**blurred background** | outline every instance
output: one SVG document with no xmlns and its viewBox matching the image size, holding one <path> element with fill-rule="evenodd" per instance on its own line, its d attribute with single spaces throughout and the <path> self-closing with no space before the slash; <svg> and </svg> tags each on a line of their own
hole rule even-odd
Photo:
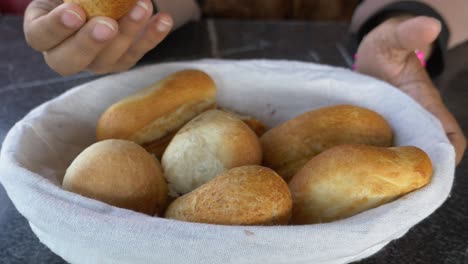
<svg viewBox="0 0 468 264">
<path fill-rule="evenodd" d="M 237 18 L 242 19 L 287 19 L 316 20 L 349 21 L 352 15 L 354 8 L 358 5 L 359 0 L 264 0 L 252 1 L 250 0 L 205 0 L 202 4 L 202 9 L 205 16 L 212 17 Z M 30 0 L 2 0 L 0 3 L 0 12 L 6 14 L 13 14 L 22 15 Z"/>
</svg>

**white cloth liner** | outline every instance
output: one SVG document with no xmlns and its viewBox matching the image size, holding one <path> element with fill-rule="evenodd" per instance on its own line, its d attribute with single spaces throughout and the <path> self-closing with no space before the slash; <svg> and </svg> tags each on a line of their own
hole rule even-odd
<svg viewBox="0 0 468 264">
<path fill-rule="evenodd" d="M 197 61 L 159 64 L 140 68 L 126 73 L 109 76 L 77 87 L 35 109 L 13 127 L 4 141 L 0 159 L 0 179 L 19 212 L 27 218 L 34 233 L 53 251 L 70 263 L 317 263 L 345 263 L 361 259 L 375 253 L 389 242 L 403 235 L 413 226 L 428 216 L 442 204 L 448 196 L 453 182 L 455 163 L 455 154 L 438 120 L 405 94 L 383 82 L 342 69 L 315 64 L 287 61 L 251 60 L 241 61 L 203 60 Z M 429 185 L 398 200 L 343 220 L 325 224 L 297 226 L 256 227 L 220 226 L 182 222 L 153 217 L 118 208 L 62 190 L 60 185 L 64 172 L 73 159 L 86 147 L 93 143 L 96 122 L 102 112 L 114 102 L 178 70 L 192 68 L 204 70 L 214 78 L 219 90 L 218 100 L 222 106 L 255 116 L 271 126 L 275 125 L 306 111 L 324 106 L 347 103 L 369 108 L 383 115 L 394 129 L 396 145 L 414 145 L 426 151 L 433 162 L 434 170 L 433 180 Z"/>
</svg>

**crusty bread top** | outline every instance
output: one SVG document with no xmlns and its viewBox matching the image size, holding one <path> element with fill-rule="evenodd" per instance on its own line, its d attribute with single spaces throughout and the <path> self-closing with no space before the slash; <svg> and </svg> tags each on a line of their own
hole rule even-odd
<svg viewBox="0 0 468 264">
<path fill-rule="evenodd" d="M 137 211 L 153 215 L 155 211 L 161 211 L 165 205 L 167 194 L 167 185 L 163 176 L 161 167 L 158 161 L 145 151 L 145 149 L 133 142 L 122 140 L 106 140 L 94 144 L 85 149 L 72 163 L 67 170 L 63 182 L 64 189 L 95 199 L 105 202 L 112 205 Z"/>
<path fill-rule="evenodd" d="M 388 123 L 382 116 L 375 112 L 365 108 L 349 105 L 338 105 L 322 108 L 304 113 L 268 131 L 260 138 L 264 153 L 264 164 L 269 167 L 275 170 L 286 179 L 290 179 L 310 158 L 329 148 L 342 144 L 366 144 L 384 147 L 390 147 L 392 144 L 392 130 Z"/>
<path fill-rule="evenodd" d="M 214 81 L 204 72 L 197 70 L 185 70 L 176 73 L 141 91 L 116 103 L 106 110 L 101 117 L 97 125 L 96 131 L 97 139 L 100 140 L 113 138 L 120 139 L 128 139 L 136 142 L 140 144 L 147 143 L 173 132 L 198 114 L 210 108 L 215 104 L 216 96 L 216 87 Z"/>
<path fill-rule="evenodd" d="M 218 110 L 209 110 L 194 118 L 181 129 L 172 140 L 163 155 L 162 162 L 166 177 L 169 183 L 171 190 L 180 194 L 184 194 L 189 192 L 215 177 L 220 173 L 231 168 L 246 165 L 257 165 L 261 164 L 262 152 L 259 140 L 255 133 L 242 121 L 233 114 Z"/>
<path fill-rule="evenodd" d="M 306 224 L 331 221 L 344 218 L 393 200 L 405 194 L 421 187 L 430 182 L 433 173 L 431 160 L 425 152 L 418 148 L 410 146 L 387 148 L 377 147 L 366 145 L 340 145 L 327 150 L 310 160 L 291 180 L 289 184 L 294 201 L 293 222 L 297 224 Z"/>
<path fill-rule="evenodd" d="M 227 171 L 190 193 L 176 199 L 168 208 L 165 215 L 166 218 L 171 218 L 185 221 L 229 225 L 264 225 L 287 224 L 289 220 L 291 211 L 292 203 L 291 196 L 287 185 L 285 181 L 271 169 L 259 166 L 242 166 Z"/>
<path fill-rule="evenodd" d="M 116 20 L 122 17 L 130 11 L 136 4 L 139 0 L 64 0 L 65 3 L 74 3 L 80 5 L 86 13 L 87 17 L 90 18 L 98 16 L 104 16 L 112 18 Z"/>
</svg>

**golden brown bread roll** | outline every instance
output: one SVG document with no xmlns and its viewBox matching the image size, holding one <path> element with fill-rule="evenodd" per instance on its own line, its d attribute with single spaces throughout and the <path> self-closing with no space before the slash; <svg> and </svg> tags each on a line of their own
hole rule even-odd
<svg viewBox="0 0 468 264">
<path fill-rule="evenodd" d="M 162 165 L 171 191 L 180 194 L 185 194 L 193 190 L 212 179 L 226 170 L 236 167 L 246 165 L 261 165 L 262 153 L 259 140 L 255 133 L 242 121 L 232 114 L 218 110 L 209 110 L 199 115 L 184 126 L 176 135 L 172 140 L 163 155 L 162 160 Z"/>
<path fill-rule="evenodd" d="M 415 147 L 402 147 L 384 148 L 365 145 L 342 145 L 327 150 L 313 158 L 293 177 L 289 184 L 293 200 L 293 212 L 292 223 L 297 224 L 308 224 L 332 221 L 348 217 L 391 201 L 405 194 L 421 187 L 430 182 L 432 175 L 432 162 L 425 152 Z"/>
<path fill-rule="evenodd" d="M 285 181 L 271 169 L 259 166 L 244 166 L 231 169 L 193 191 L 176 199 L 168 208 L 165 214 L 166 218 L 192 222 L 229 225 L 270 225 L 287 224 L 290 218 L 292 205 L 291 196 L 287 185 Z"/>
<path fill-rule="evenodd" d="M 338 105 L 336 106 L 326 107 L 305 113 L 294 118 L 266 132 L 260 139 L 262 145 L 264 157 L 264 165 L 271 168 L 277 172 L 288 181 L 307 162 L 314 156 L 331 147 L 343 144 L 366 144 L 389 148 L 392 144 L 392 132 L 391 128 L 384 118 L 375 112 L 365 108 L 348 105 Z"/>
<path fill-rule="evenodd" d="M 88 18 L 99 16 L 104 16 L 112 18 L 116 20 L 119 19 L 129 12 L 136 4 L 139 0 L 64 0 L 65 3 L 74 3 L 79 5 L 83 8 L 86 13 Z"/>
<path fill-rule="evenodd" d="M 98 140 L 111 139 L 124 139 L 133 141 L 145 147 L 146 149 L 160 158 L 165 148 L 169 143 L 172 138 L 181 127 L 197 115 L 205 111 L 216 107 L 216 87 L 214 81 L 204 72 L 197 70 L 185 70 L 173 74 L 143 90 L 114 104 L 104 112 L 98 122 L 96 132 Z"/>
<path fill-rule="evenodd" d="M 69 191 L 77 193 L 90 198 L 96 199 L 114 206 L 128 209 L 152 215 L 161 213 L 165 206 L 167 198 L 167 185 L 163 176 L 159 162 L 140 146 L 130 141 L 118 140 L 106 140 L 94 144 L 84 150 L 72 163 L 67 170 L 63 182 L 63 188 Z"/>
<path fill-rule="evenodd" d="M 266 129 L 265 125 L 259 120 L 254 117 L 247 115 L 241 114 L 223 107 L 219 107 L 218 109 L 235 115 L 237 117 L 243 121 L 260 137 L 265 133 Z"/>
</svg>

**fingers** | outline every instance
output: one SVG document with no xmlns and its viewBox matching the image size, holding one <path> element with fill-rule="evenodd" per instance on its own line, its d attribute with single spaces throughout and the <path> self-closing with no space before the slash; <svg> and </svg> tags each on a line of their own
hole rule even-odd
<svg viewBox="0 0 468 264">
<path fill-rule="evenodd" d="M 78 5 L 72 4 L 63 4 L 55 8 L 55 6 L 47 1 L 33 1 L 28 7 L 25 13 L 24 31 L 27 42 L 34 49 L 40 51 L 46 51 L 56 46 L 75 33 L 85 22 L 86 16 L 83 10 Z"/>
<path fill-rule="evenodd" d="M 436 19 L 428 17 L 420 16 L 405 21 L 396 27 L 394 37 L 389 37 L 389 45 L 398 48 L 405 50 L 408 52 L 412 52 L 416 49 L 419 49 L 430 44 L 437 38 L 440 33 L 441 29 L 441 22 Z"/>
<path fill-rule="evenodd" d="M 88 66 L 88 70 L 98 73 L 103 73 L 110 72 L 115 65 L 115 64 L 119 59 L 129 48 L 137 37 L 138 34 L 142 32 L 150 17 L 153 9 L 151 0 L 140 0 L 130 12 L 126 16 L 119 20 L 119 35 L 96 57 L 92 64 Z"/>
<path fill-rule="evenodd" d="M 127 52 L 117 61 L 114 71 L 123 71 L 132 67 L 150 50 L 155 48 L 169 33 L 173 25 L 173 21 L 171 17 L 167 14 L 163 13 L 159 13 L 154 17 L 150 20 L 142 35 L 135 41 Z"/>
<path fill-rule="evenodd" d="M 454 147 L 456 154 L 456 164 L 458 165 L 462 159 L 467 146 L 467 142 L 462 130 L 458 123 L 454 117 L 445 106 L 443 103 L 437 103 L 425 107 L 432 113 L 440 120 L 443 127 L 446 133 L 448 138 Z"/>
<path fill-rule="evenodd" d="M 50 67 L 61 75 L 69 75 L 79 72 L 87 67 L 96 57 L 116 36 L 118 32 L 118 25 L 116 21 L 112 19 L 104 17 L 97 17 L 92 19 L 87 23 L 74 35 L 53 49 L 44 53 L 45 60 Z"/>
</svg>

